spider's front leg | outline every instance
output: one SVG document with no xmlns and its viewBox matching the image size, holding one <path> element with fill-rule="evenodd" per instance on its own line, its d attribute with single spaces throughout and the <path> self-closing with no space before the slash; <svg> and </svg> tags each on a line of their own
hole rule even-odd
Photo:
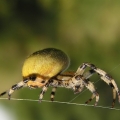
<svg viewBox="0 0 120 120">
<path fill-rule="evenodd" d="M 19 89 L 23 87 L 24 85 L 25 87 L 25 84 L 30 80 L 26 79 L 12 86 L 8 91 L 4 91 L 4 92 L 0 94 L 0 97 L 8 93 L 8 98 L 10 101 L 11 95 L 14 91 Z"/>
</svg>

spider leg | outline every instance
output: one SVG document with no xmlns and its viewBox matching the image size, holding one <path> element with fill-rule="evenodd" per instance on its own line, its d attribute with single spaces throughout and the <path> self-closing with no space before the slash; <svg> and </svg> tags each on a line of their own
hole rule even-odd
<svg viewBox="0 0 120 120">
<path fill-rule="evenodd" d="M 109 85 L 110 85 L 113 91 L 113 99 L 112 106 L 113 108 L 115 103 L 116 97 L 116 91 L 118 95 L 118 100 L 120 104 L 120 92 L 115 81 L 109 74 L 102 70 L 98 68 L 97 68 L 92 64 L 87 64 L 88 67 L 91 67 L 89 66 L 93 67 L 94 71 L 99 74 L 101 79 Z"/>
<path fill-rule="evenodd" d="M 4 91 L 4 92 L 0 94 L 0 97 L 8 93 L 8 98 L 10 101 L 11 95 L 14 91 L 19 89 L 23 87 L 28 81 L 28 79 L 26 79 L 12 86 L 8 91 Z"/>
<path fill-rule="evenodd" d="M 87 104 L 92 101 L 93 98 L 96 97 L 96 101 L 94 105 L 96 106 L 99 100 L 99 95 L 96 90 L 93 83 L 86 79 L 84 79 L 84 84 L 88 90 L 89 89 L 92 93 L 92 95 L 90 99 L 85 102 Z"/>
<path fill-rule="evenodd" d="M 114 107 L 116 98 L 116 91 L 118 94 L 118 100 L 120 103 L 120 98 L 119 89 L 118 91 L 116 90 L 117 86 L 113 86 L 115 85 L 111 82 L 114 81 L 113 79 L 112 81 L 108 79 L 104 76 L 101 76 L 101 79 L 107 83 L 109 86 L 110 84 L 110 88 L 111 87 L 113 92 L 113 96 L 112 107 Z M 112 79 L 112 77 L 110 78 Z"/>
<path fill-rule="evenodd" d="M 83 75 L 85 79 L 88 79 L 96 72 L 92 69 L 90 69 L 90 70 L 84 73 Z"/>
<path fill-rule="evenodd" d="M 46 83 L 45 87 L 44 85 L 41 92 L 40 91 L 39 100 L 40 104 L 42 100 L 44 95 L 48 88 L 49 84 L 49 83 L 50 82 Z"/>
<path fill-rule="evenodd" d="M 83 63 L 78 69 L 77 71 L 80 73 L 81 70 L 82 72 L 83 73 L 86 67 L 87 67 L 91 68 L 94 72 L 98 73 L 99 76 L 100 74 L 100 78 L 110 86 L 111 86 L 111 87 L 113 91 L 113 99 L 112 106 L 113 108 L 115 103 L 116 97 L 116 91 L 118 95 L 118 100 L 120 103 L 120 92 L 115 81 L 109 74 L 102 70 L 98 68 L 94 65 L 89 63 Z"/>
<path fill-rule="evenodd" d="M 86 80 L 87 84 L 89 84 L 88 86 L 86 86 L 90 90 L 89 86 L 91 86 L 93 90 L 91 92 L 93 93 L 91 97 L 89 100 L 85 102 L 87 104 L 92 101 L 93 98 L 96 97 L 96 103 L 95 103 L 95 106 L 96 106 L 99 100 L 99 95 L 95 89 L 93 83 L 92 83 L 89 81 L 89 78 L 96 72 L 92 69 L 83 74 Z M 91 84 L 91 85 L 90 84 Z"/>
<path fill-rule="evenodd" d="M 54 101 L 54 98 L 57 87 L 53 87 L 51 93 L 51 101 Z"/>
<path fill-rule="evenodd" d="M 88 90 L 92 92 L 92 95 L 90 99 L 85 102 L 87 104 L 95 97 L 96 97 L 96 101 L 94 105 L 96 106 L 99 100 L 99 95 L 96 90 L 92 82 L 91 83 L 88 79 L 84 79 L 86 78 L 82 75 L 76 75 L 71 79 L 70 83 L 71 81 L 74 85 L 74 83 L 78 85 L 81 85 L 77 88 L 81 90 L 80 93 L 84 87 L 84 86 L 88 89 L 90 89 Z M 74 89 L 76 85 L 72 88 Z M 82 86 L 82 88 L 79 87 Z M 76 74 L 77 74 L 77 73 L 76 72 Z"/>
<path fill-rule="evenodd" d="M 89 78 L 96 72 L 92 69 L 91 69 L 88 71 L 84 73 L 85 69 L 83 69 L 84 67 L 85 66 L 81 67 L 81 70 L 79 67 L 76 73 L 76 77 L 78 74 L 83 75 L 84 79 L 87 79 L 85 80 L 89 81 Z M 75 86 L 74 89 L 75 93 L 78 93 L 82 91 L 85 85 L 84 85 L 81 81 L 80 86 Z M 93 98 L 93 97 L 92 96 L 92 98 Z"/>
<path fill-rule="evenodd" d="M 85 69 L 85 66 L 83 65 L 79 67 L 76 72 L 76 76 L 79 75 L 83 75 L 86 80 L 87 78 L 87 80 L 96 72 L 92 69 L 84 73 Z M 81 82 L 81 85 L 79 86 L 75 86 L 73 89 L 75 94 L 81 92 L 83 90 L 84 86 Z"/>
</svg>

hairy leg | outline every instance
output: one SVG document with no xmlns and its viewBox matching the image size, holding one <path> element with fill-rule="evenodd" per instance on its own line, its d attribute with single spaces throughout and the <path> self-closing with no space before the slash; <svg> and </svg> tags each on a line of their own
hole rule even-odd
<svg viewBox="0 0 120 120">
<path fill-rule="evenodd" d="M 11 95 L 14 91 L 19 89 L 23 87 L 24 85 L 25 87 L 25 84 L 29 81 L 26 79 L 12 86 L 9 90 L 5 91 L 4 92 L 0 94 L 0 96 L 2 96 L 8 93 L 8 98 L 10 101 Z"/>
<path fill-rule="evenodd" d="M 57 87 L 53 87 L 51 93 L 51 101 L 54 101 L 54 98 Z"/>
<path fill-rule="evenodd" d="M 46 83 L 45 87 L 44 85 L 41 92 L 40 93 L 39 98 L 39 102 L 41 102 L 46 91 L 47 91 L 49 85 L 49 81 L 48 83 Z"/>
<path fill-rule="evenodd" d="M 84 63 L 78 68 L 77 72 L 80 73 L 81 73 L 82 70 L 82 74 L 85 70 L 87 66 L 88 67 L 94 71 L 92 72 L 95 72 L 99 75 L 102 80 L 110 86 L 111 86 L 111 87 L 113 91 L 113 98 L 112 107 L 114 107 L 116 96 L 116 92 L 118 95 L 118 100 L 120 103 L 120 92 L 114 79 L 107 73 L 99 68 L 98 68 L 93 64 L 88 63 Z"/>
</svg>

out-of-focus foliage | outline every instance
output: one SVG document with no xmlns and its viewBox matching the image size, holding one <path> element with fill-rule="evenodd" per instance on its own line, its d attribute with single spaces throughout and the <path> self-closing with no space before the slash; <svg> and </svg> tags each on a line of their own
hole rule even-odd
<svg viewBox="0 0 120 120">
<path fill-rule="evenodd" d="M 120 87 L 120 73 L 119 75 L 120 67 L 120 4 L 120 0 L 53 0 L 0 0 L 0 90 L 1 92 L 9 88 L 13 84 L 22 80 L 21 71 L 22 66 L 23 62 L 27 55 L 37 50 L 49 47 L 53 47 L 58 48 L 66 52 L 70 56 L 71 60 L 71 65 L 69 69 L 71 71 L 76 70 L 78 66 L 84 62 L 90 62 L 105 70 L 113 76 Z M 119 111 L 117 111 L 106 109 L 88 107 L 84 106 L 66 105 L 67 104 L 49 103 L 43 102 L 39 105 L 37 102 L 21 101 L 12 101 L 0 100 L 0 104 L 2 103 L 13 111 L 17 118 L 16 120 L 37 120 L 41 119 L 58 120 L 76 120 L 80 119 L 89 120 L 89 119 L 96 120 L 107 119 L 111 120 L 119 118 Z M 90 79 L 94 82 L 99 80 L 95 85 L 100 94 L 100 100 L 99 105 L 106 106 L 110 106 L 112 101 L 112 93 L 111 88 L 101 81 L 97 75 L 96 75 Z M 31 90 L 24 88 L 14 93 L 12 97 L 18 98 L 29 99 L 37 99 L 41 89 Z M 59 88 L 56 93 L 55 100 L 64 101 L 68 101 L 72 100 L 75 96 L 72 91 L 63 88 Z M 73 102 L 80 103 L 84 103 L 91 95 L 90 91 L 86 91 L 78 96 Z M 49 100 L 51 88 L 50 87 L 43 98 Z M 120 105 L 116 101 L 116 107 L 120 109 Z M 89 104 L 94 104 L 94 101 Z"/>
</svg>

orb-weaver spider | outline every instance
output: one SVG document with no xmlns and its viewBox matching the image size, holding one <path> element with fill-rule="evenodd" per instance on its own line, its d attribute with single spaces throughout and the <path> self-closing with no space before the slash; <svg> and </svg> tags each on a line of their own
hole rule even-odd
<svg viewBox="0 0 120 120">
<path fill-rule="evenodd" d="M 116 96 L 116 92 L 118 96 L 118 100 L 120 103 L 120 93 L 118 88 L 117 85 L 112 77 L 104 71 L 98 68 L 93 64 L 89 63 L 84 63 L 78 68 L 76 72 L 64 72 L 68 67 L 70 62 L 69 58 L 63 51 L 53 48 L 48 48 L 35 52 L 28 57 L 25 61 L 23 66 L 22 71 L 23 80 L 20 82 L 12 86 L 9 90 L 2 93 L 0 95 L 1 96 L 7 93 L 8 93 L 8 99 L 10 99 L 12 93 L 16 90 L 24 86 L 27 86 L 31 88 L 42 88 L 42 90 L 39 96 L 39 101 L 41 101 L 45 92 L 46 92 L 48 87 L 51 86 L 53 87 L 51 94 L 51 99 L 53 102 L 55 93 L 57 87 L 63 87 L 72 89 L 75 92 L 73 93 L 78 93 L 82 91 L 85 86 L 90 92 L 91 90 L 92 94 L 91 98 L 87 101 L 86 100 L 86 104 L 90 102 L 95 96 L 96 98 L 95 106 L 96 106 L 99 100 L 99 95 L 95 88 L 94 84 L 90 81 L 89 82 L 89 77 L 90 77 L 95 73 L 97 73 L 103 81 L 110 85 L 113 91 L 113 98 L 112 107 L 114 107 Z M 86 67 L 89 67 L 90 69 L 89 71 L 85 72 Z"/>
</svg>

